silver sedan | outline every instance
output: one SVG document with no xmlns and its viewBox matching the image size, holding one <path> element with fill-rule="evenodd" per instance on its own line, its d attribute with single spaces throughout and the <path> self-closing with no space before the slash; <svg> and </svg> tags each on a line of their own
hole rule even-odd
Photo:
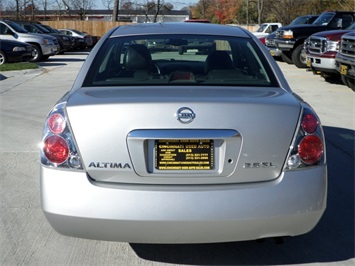
<svg viewBox="0 0 355 266">
<path fill-rule="evenodd" d="M 306 234 L 315 227 L 325 211 L 327 194 L 327 172 L 324 135 L 320 121 L 313 109 L 292 91 L 278 66 L 264 46 L 250 32 L 238 27 L 199 23 L 158 23 L 121 26 L 110 30 L 93 49 L 83 65 L 72 87 L 51 110 L 45 122 L 41 150 L 41 197 L 44 214 L 54 229 L 61 234 L 75 237 L 136 243 L 198 243 L 236 241 Z"/>
</svg>

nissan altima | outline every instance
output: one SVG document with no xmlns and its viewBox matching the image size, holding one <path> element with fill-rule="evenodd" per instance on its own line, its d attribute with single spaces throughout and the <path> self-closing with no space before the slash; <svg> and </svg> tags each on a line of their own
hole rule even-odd
<svg viewBox="0 0 355 266">
<path fill-rule="evenodd" d="M 84 63 L 71 89 L 57 102 L 46 118 L 41 145 L 41 199 L 43 212 L 53 228 L 61 234 L 74 237 L 102 240 L 137 243 L 200 243 L 237 241 L 299 235 L 309 232 L 318 224 L 326 208 L 327 188 L 327 171 L 324 136 L 320 120 L 313 108 L 292 92 L 279 67 L 261 42 L 243 28 L 203 23 L 155 23 L 120 26 L 109 31 L 94 48 Z"/>
</svg>

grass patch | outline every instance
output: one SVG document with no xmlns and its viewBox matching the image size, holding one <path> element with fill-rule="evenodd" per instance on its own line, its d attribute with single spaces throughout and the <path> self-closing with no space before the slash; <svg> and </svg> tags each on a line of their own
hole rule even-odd
<svg viewBox="0 0 355 266">
<path fill-rule="evenodd" d="M 20 63 L 11 63 L 0 65 L 0 71 L 5 71 L 22 70 L 31 69 L 35 69 L 39 67 L 36 63 L 26 62 L 22 62 Z"/>
</svg>

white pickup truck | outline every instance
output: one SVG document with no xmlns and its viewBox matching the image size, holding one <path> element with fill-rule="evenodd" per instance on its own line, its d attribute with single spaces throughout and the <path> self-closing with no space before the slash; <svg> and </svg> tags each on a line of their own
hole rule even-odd
<svg viewBox="0 0 355 266">
<path fill-rule="evenodd" d="M 256 36 L 256 37 L 261 38 L 266 36 L 275 31 L 279 28 L 283 26 L 282 25 L 281 23 L 264 23 L 262 24 L 261 24 L 257 31 L 252 33 Z"/>
</svg>

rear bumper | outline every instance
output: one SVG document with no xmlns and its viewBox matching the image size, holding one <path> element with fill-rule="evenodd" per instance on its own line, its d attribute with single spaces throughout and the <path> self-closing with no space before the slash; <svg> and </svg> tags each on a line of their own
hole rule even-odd
<svg viewBox="0 0 355 266">
<path fill-rule="evenodd" d="M 89 180 L 85 173 L 55 170 L 41 167 L 41 194 L 42 208 L 49 222 L 56 231 L 64 235 L 83 238 L 136 243 L 197 243 L 239 241 L 278 236 L 293 236 L 306 233 L 313 229 L 320 219 L 326 207 L 327 185 L 327 175 L 326 166 L 304 170 L 286 172 L 276 180 L 269 182 L 239 185 L 178 186 L 112 185 L 98 185 Z"/>
<path fill-rule="evenodd" d="M 71 49 L 73 45 L 72 46 L 72 42 L 68 41 L 62 41 L 62 40 L 58 43 L 60 44 L 60 48 L 62 51 L 66 51 Z"/>
</svg>

